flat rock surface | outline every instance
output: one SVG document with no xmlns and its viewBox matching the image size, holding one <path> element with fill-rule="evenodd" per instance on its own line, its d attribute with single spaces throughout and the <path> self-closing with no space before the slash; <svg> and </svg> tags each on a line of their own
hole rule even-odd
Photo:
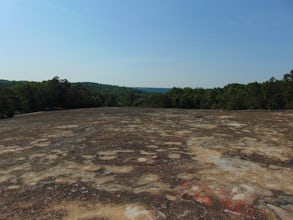
<svg viewBox="0 0 293 220">
<path fill-rule="evenodd" d="M 293 218 L 293 111 L 234 111 L 155 109 L 133 108 L 94 108 L 62 111 L 44 112 L 21 115 L 11 119 L 0 120 L 0 219 L 39 219 L 118 220 L 187 219 L 277 219 L 288 220 Z"/>
</svg>

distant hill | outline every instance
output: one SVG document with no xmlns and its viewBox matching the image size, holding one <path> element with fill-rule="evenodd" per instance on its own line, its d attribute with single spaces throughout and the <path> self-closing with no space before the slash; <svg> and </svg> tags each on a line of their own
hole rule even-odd
<svg viewBox="0 0 293 220">
<path fill-rule="evenodd" d="M 108 94 L 119 95 L 123 92 L 133 92 L 142 93 L 143 91 L 133 88 L 124 87 L 112 85 L 95 83 L 91 82 L 81 82 L 77 83 L 71 83 L 74 84 L 78 84 L 88 88 L 90 91 L 94 92 L 98 92 L 104 94 Z"/>
<path fill-rule="evenodd" d="M 3 87 L 1 88 L 7 87 L 11 85 L 11 81 L 0 79 L 0 87 Z"/>
<path fill-rule="evenodd" d="M 125 87 L 112 85 L 104 84 L 89 82 L 73 82 L 75 83 L 69 82 L 73 85 L 80 85 L 87 88 L 92 92 L 98 92 L 102 94 L 106 94 L 119 95 L 123 92 L 134 92 L 139 93 L 148 92 L 143 90 L 134 88 Z M 30 82 L 31 81 L 13 81 L 2 79 L 0 79 L 0 88 L 5 88 L 19 84 Z"/>
<path fill-rule="evenodd" d="M 0 88 L 3 88 L 16 85 L 17 84 L 22 84 L 29 81 L 12 81 L 8 80 L 0 79 Z"/>
<path fill-rule="evenodd" d="M 113 85 L 103 84 L 91 82 L 76 82 L 72 83 L 72 82 L 70 83 L 74 85 L 78 84 L 88 88 L 90 91 L 94 92 L 98 92 L 104 94 L 109 94 L 118 95 L 122 92 L 127 92 L 146 93 L 144 92 L 151 93 L 166 93 L 170 91 L 172 89 L 168 88 L 161 88 L 141 87 L 126 87 Z M 13 81 L 2 79 L 0 79 L 0 87 L 4 88 L 5 87 L 13 86 L 17 84 L 22 84 L 30 81 Z"/>
<path fill-rule="evenodd" d="M 11 82 L 12 81 L 1 79 L 0 80 L 0 84 L 7 84 Z"/>
<path fill-rule="evenodd" d="M 172 89 L 168 88 L 156 88 L 140 87 L 133 87 L 134 89 L 145 92 L 156 93 L 166 93 L 170 91 Z"/>
</svg>

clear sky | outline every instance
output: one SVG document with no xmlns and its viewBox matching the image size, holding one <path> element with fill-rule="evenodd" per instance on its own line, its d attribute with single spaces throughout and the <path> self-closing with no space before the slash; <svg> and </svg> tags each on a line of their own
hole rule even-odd
<svg viewBox="0 0 293 220">
<path fill-rule="evenodd" d="M 293 69 L 293 0 L 0 0 L 0 78 L 14 80 L 31 80 L 40 81 L 50 79 L 56 75 L 72 82 L 83 81 L 88 81 L 125 86 L 168 87 L 200 87 L 207 88 L 224 86 L 229 83 L 246 83 L 255 81 L 262 82 L 273 76 L 280 79 L 283 74 Z"/>
</svg>

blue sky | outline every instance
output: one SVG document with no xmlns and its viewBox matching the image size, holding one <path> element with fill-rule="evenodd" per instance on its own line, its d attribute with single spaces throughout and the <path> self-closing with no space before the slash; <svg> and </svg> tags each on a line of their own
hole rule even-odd
<svg viewBox="0 0 293 220">
<path fill-rule="evenodd" d="M 229 83 L 246 83 L 255 81 L 262 82 L 267 80 L 271 77 L 281 78 L 283 74 L 293 69 L 293 0 L 287 0 L 0 0 L 0 78 L 15 80 L 31 80 L 40 81 L 50 79 L 57 75 L 72 82 L 81 81 L 88 81 L 125 86 L 168 87 L 200 87 L 207 88 L 224 86 Z"/>
</svg>

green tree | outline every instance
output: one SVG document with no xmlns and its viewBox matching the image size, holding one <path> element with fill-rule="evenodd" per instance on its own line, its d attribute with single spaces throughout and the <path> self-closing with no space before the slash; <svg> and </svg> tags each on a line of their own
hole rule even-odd
<svg viewBox="0 0 293 220">
<path fill-rule="evenodd" d="M 17 96 L 11 89 L 7 88 L 4 89 L 0 88 L 0 118 L 2 118 L 13 117 L 19 106 L 19 101 Z"/>
<path fill-rule="evenodd" d="M 286 109 L 293 109 L 293 70 L 291 70 L 290 73 L 288 73 L 284 74 L 283 78 L 284 84 L 283 95 L 284 105 Z"/>
</svg>

